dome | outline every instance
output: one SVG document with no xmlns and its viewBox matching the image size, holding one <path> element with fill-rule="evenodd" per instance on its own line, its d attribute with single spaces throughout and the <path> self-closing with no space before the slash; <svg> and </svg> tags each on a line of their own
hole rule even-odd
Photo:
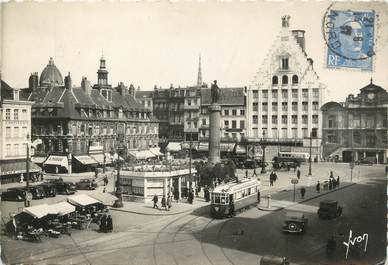
<svg viewBox="0 0 388 265">
<path fill-rule="evenodd" d="M 48 65 L 45 67 L 40 76 L 40 86 L 46 86 L 52 83 L 56 85 L 63 85 L 63 79 L 61 74 L 57 67 L 55 65 L 52 57 L 51 56 Z"/>
</svg>

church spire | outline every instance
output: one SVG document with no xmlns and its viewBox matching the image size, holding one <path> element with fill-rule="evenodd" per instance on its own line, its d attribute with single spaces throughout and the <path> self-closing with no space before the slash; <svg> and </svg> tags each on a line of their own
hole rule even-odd
<svg viewBox="0 0 388 265">
<path fill-rule="evenodd" d="M 201 54 L 199 57 L 199 63 L 198 72 L 197 81 L 197 85 L 198 87 L 202 87 L 203 83 L 202 78 L 201 63 Z"/>
</svg>

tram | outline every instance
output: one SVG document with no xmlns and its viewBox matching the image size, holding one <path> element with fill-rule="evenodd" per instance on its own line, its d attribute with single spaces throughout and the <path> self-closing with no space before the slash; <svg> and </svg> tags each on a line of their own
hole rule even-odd
<svg viewBox="0 0 388 265">
<path fill-rule="evenodd" d="M 303 162 L 307 162 L 309 158 L 309 154 L 308 153 L 300 152 L 279 152 L 277 157 L 279 161 L 276 162 L 299 162 L 299 163 Z"/>
<path fill-rule="evenodd" d="M 260 190 L 260 183 L 255 179 L 247 179 L 236 183 L 228 183 L 217 186 L 211 193 L 211 215 L 215 218 L 221 219 L 226 217 L 230 215 L 230 210 L 232 202 L 234 205 L 234 211 L 236 212 L 242 209 L 247 208 L 252 205 L 257 203 L 258 199 L 258 193 Z"/>
</svg>

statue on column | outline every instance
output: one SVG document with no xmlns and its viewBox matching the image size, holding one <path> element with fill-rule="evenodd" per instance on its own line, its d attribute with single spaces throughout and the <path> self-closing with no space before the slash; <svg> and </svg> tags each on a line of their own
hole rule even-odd
<svg viewBox="0 0 388 265">
<path fill-rule="evenodd" d="M 286 16 L 282 16 L 282 27 L 286 27 L 287 28 L 289 27 L 289 23 L 290 17 L 289 15 L 284 15 Z"/>
<path fill-rule="evenodd" d="M 217 103 L 219 101 L 220 97 L 220 90 L 217 84 L 217 80 L 214 80 L 214 82 L 211 87 L 211 103 Z"/>
</svg>

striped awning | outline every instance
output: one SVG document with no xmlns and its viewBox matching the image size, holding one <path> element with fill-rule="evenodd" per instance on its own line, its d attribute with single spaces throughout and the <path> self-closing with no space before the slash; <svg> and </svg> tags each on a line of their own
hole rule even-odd
<svg viewBox="0 0 388 265">
<path fill-rule="evenodd" d="M 89 156 L 85 155 L 81 156 L 75 156 L 73 157 L 81 163 L 85 165 L 89 165 L 98 164 L 98 162 Z"/>
<path fill-rule="evenodd" d="M 19 174 L 26 173 L 26 162 L 24 161 L 12 162 L 8 162 L 2 161 L 2 163 L 0 165 L 0 175 L 4 175 Z M 33 172 L 33 173 L 41 171 L 40 167 L 35 164 L 30 162 L 29 165 L 29 172 Z"/>
</svg>

